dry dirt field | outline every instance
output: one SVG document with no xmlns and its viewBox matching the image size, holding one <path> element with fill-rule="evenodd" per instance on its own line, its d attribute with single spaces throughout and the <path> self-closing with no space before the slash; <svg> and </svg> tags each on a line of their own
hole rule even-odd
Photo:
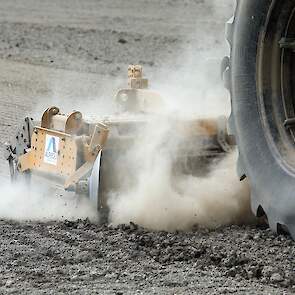
<svg viewBox="0 0 295 295">
<path fill-rule="evenodd" d="M 125 83 L 126 67 L 131 63 L 141 63 L 148 75 L 157 79 L 158 70 L 169 75 L 167 69 L 177 71 L 183 62 L 183 53 L 190 47 L 196 56 L 217 48 L 217 58 L 221 58 L 226 52 L 227 47 L 224 40 L 224 23 L 232 14 L 232 1 L 228 0 L 72 0 L 0 0 L 0 152 L 22 118 L 28 114 L 39 118 L 42 109 L 55 104 L 67 111 L 75 108 L 94 115 L 111 107 L 111 96 L 119 86 Z M 295 245 L 288 237 L 276 236 L 263 226 L 232 226 L 213 231 L 205 230 L 183 233 L 150 232 L 133 225 L 115 227 L 99 226 L 85 221 L 69 222 L 19 222 L 0 219 L 0 294 L 230 294 L 295 294 Z M 0 163 L 0 182 L 8 182 L 8 171 L 2 156 Z"/>
</svg>

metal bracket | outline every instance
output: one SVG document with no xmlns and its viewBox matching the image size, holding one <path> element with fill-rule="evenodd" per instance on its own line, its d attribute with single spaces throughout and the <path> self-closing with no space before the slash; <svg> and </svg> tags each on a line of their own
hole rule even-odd
<svg viewBox="0 0 295 295">
<path fill-rule="evenodd" d="M 92 169 L 97 156 L 102 149 L 108 137 L 109 129 L 105 124 L 99 123 L 95 127 L 88 147 L 86 157 L 87 161 L 77 170 L 65 181 L 65 189 L 69 191 L 76 191 L 77 184 L 81 181 L 85 179 Z"/>
<path fill-rule="evenodd" d="M 148 88 L 148 79 L 143 78 L 143 71 L 142 66 L 138 65 L 130 65 L 128 68 L 128 84 L 131 89 L 144 89 Z"/>
<path fill-rule="evenodd" d="M 286 119 L 284 122 L 284 126 L 287 130 L 294 127 L 295 125 L 295 118 L 288 118 L 290 119 Z"/>
<path fill-rule="evenodd" d="M 291 50 L 295 51 L 295 38 L 282 38 L 279 42 L 281 48 L 287 49 L 291 49 Z"/>
<path fill-rule="evenodd" d="M 15 180 L 17 172 L 18 166 L 19 157 L 25 154 L 27 151 L 31 146 L 31 138 L 33 131 L 34 126 L 33 119 L 28 117 L 26 117 L 23 124 L 18 128 L 18 131 L 15 137 L 16 138 L 13 138 L 11 143 L 6 143 L 5 146 L 5 157 L 8 162 L 10 171 L 11 180 Z"/>
</svg>

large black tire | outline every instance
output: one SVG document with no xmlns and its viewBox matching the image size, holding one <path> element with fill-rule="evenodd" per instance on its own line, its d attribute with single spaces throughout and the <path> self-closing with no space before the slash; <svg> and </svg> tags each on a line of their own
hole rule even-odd
<svg viewBox="0 0 295 295">
<path fill-rule="evenodd" d="M 291 39 L 295 37 L 295 0 L 238 0 L 234 17 L 227 23 L 227 38 L 231 48 L 230 58 L 224 58 L 229 63 L 224 66 L 225 70 L 224 74 L 225 84 L 231 93 L 232 105 L 232 113 L 229 120 L 230 130 L 235 136 L 239 151 L 238 172 L 241 179 L 247 177 L 251 186 L 251 204 L 253 212 L 259 216 L 266 214 L 270 227 L 275 231 L 281 228 L 287 228 L 294 239 L 295 237 L 295 151 L 294 137 L 295 127 L 286 125 L 286 120 L 295 117 L 295 59 L 294 46 Z"/>
</svg>

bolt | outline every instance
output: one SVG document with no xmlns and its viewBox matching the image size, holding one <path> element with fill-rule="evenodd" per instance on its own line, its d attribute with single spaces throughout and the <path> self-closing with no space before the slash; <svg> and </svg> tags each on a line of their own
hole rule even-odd
<svg viewBox="0 0 295 295">
<path fill-rule="evenodd" d="M 80 113 L 76 113 L 75 116 L 76 121 L 77 120 L 81 120 L 82 117 Z"/>
</svg>

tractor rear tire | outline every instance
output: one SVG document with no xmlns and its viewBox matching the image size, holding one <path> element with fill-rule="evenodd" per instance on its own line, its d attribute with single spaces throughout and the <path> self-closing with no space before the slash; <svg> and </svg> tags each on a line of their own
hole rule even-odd
<svg viewBox="0 0 295 295">
<path fill-rule="evenodd" d="M 228 64 L 223 66 L 225 83 L 231 94 L 232 112 L 229 121 L 230 132 L 235 136 L 239 151 L 238 172 L 241 179 L 248 178 L 251 188 L 251 204 L 253 212 L 258 216 L 266 215 L 271 229 L 277 232 L 282 228 L 286 228 L 294 239 L 295 237 L 295 126 L 292 120 L 295 116 L 295 49 L 294 45 L 295 37 L 295 0 L 238 0 L 234 17 L 227 24 L 227 39 L 231 48 L 230 58 L 223 59 Z"/>
</svg>

